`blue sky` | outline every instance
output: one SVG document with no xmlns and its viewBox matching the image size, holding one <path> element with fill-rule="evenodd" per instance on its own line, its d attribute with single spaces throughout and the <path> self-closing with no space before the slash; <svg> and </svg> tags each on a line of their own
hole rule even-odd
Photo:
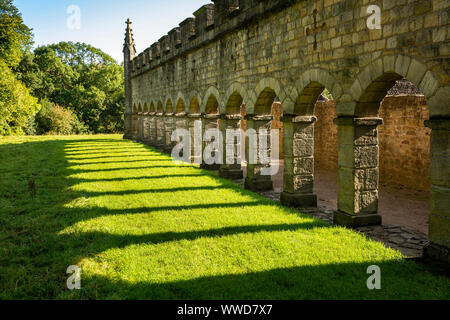
<svg viewBox="0 0 450 320">
<path fill-rule="evenodd" d="M 125 29 L 125 19 L 130 18 L 133 23 L 132 27 L 136 44 L 136 49 L 140 52 L 159 39 L 186 18 L 203 5 L 209 3 L 209 0 L 89 0 L 13 0 L 22 14 L 25 24 L 33 29 L 35 46 L 55 43 L 63 41 L 85 42 L 101 49 L 109 54 L 119 62 L 123 61 L 122 53 Z M 67 12 L 67 8 L 72 5 L 77 5 L 81 11 L 81 28 L 77 30 L 72 30 L 67 27 L 67 21 L 70 16 Z"/>
</svg>

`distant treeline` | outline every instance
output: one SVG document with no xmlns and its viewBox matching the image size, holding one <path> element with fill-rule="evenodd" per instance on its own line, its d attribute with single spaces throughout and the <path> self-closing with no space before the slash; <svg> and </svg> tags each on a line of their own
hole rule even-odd
<svg viewBox="0 0 450 320">
<path fill-rule="evenodd" d="M 124 96 L 123 77 L 123 65 L 119 65 L 113 58 L 100 50 L 84 43 L 61 42 L 57 44 L 39 47 L 32 51 L 33 39 L 32 30 L 25 25 L 17 8 L 13 5 L 12 0 L 0 0 L 0 135 L 43 134 L 117 133 L 123 131 Z"/>
</svg>

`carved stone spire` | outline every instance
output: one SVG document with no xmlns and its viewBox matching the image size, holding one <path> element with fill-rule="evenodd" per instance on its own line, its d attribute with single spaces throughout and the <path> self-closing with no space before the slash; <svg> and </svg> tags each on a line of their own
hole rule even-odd
<svg viewBox="0 0 450 320">
<path fill-rule="evenodd" d="M 131 79 L 132 65 L 132 61 L 135 57 L 136 53 L 135 45 L 132 32 L 130 19 L 127 19 L 126 23 L 127 25 L 125 36 L 125 41 L 123 50 L 124 56 L 124 78 L 125 100 L 125 112 L 124 119 L 125 117 L 124 128 L 125 133 L 124 135 L 124 139 L 133 139 L 132 126 L 132 86 Z"/>
<path fill-rule="evenodd" d="M 129 50 L 130 58 L 131 59 L 133 59 L 136 53 L 135 45 L 132 31 L 131 26 L 132 22 L 128 18 L 126 22 L 127 26 L 125 36 L 124 51 L 124 53 L 127 48 Z"/>
</svg>

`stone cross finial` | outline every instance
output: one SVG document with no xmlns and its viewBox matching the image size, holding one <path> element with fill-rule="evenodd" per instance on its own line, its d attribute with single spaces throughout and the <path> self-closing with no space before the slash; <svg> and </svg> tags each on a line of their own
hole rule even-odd
<svg viewBox="0 0 450 320">
<path fill-rule="evenodd" d="M 132 23 L 129 18 L 128 18 L 126 22 L 127 25 L 125 37 L 125 43 L 128 44 L 132 44 L 133 42 L 133 36 L 131 26 Z"/>
<path fill-rule="evenodd" d="M 325 22 L 324 24 L 323 22 L 319 27 L 317 24 L 317 19 L 318 11 L 316 8 L 313 13 L 314 19 L 314 24 L 313 28 L 308 28 L 306 29 L 306 33 L 308 36 L 314 33 L 314 50 L 317 50 L 317 33 L 323 30 L 326 26 Z"/>
<path fill-rule="evenodd" d="M 130 19 L 128 18 L 126 21 L 127 29 L 126 27 L 125 40 L 124 47 L 129 49 L 132 57 L 134 57 L 135 53 L 136 52 L 135 47 L 131 25 L 132 23 Z"/>
</svg>

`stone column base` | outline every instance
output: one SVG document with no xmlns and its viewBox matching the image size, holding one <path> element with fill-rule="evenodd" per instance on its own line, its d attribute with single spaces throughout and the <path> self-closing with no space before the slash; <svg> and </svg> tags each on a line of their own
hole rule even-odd
<svg viewBox="0 0 450 320">
<path fill-rule="evenodd" d="M 382 219 L 381 215 L 377 214 L 364 214 L 352 215 L 339 211 L 334 211 L 333 222 L 336 225 L 349 227 L 354 228 L 366 226 L 377 225 L 382 225 Z"/>
<path fill-rule="evenodd" d="M 200 166 L 201 170 L 202 169 L 214 171 L 220 170 L 220 164 L 213 164 L 211 165 L 203 163 Z"/>
<path fill-rule="evenodd" d="M 125 134 L 123 137 L 124 140 L 133 140 L 133 135 L 131 134 Z"/>
<path fill-rule="evenodd" d="M 169 154 L 169 156 L 172 152 L 173 146 L 167 146 L 167 145 L 163 148 L 163 152 Z"/>
<path fill-rule="evenodd" d="M 272 180 L 262 179 L 256 179 L 248 178 L 248 176 L 245 180 L 245 186 L 244 184 L 245 189 L 248 189 L 254 191 L 269 191 L 273 190 L 273 184 Z"/>
<path fill-rule="evenodd" d="M 228 169 L 220 168 L 219 171 L 219 175 L 220 177 L 232 180 L 236 180 L 243 179 L 243 173 L 242 169 Z"/>
<path fill-rule="evenodd" d="M 282 204 L 289 207 L 302 208 L 317 208 L 317 196 L 314 194 L 306 194 L 292 193 L 282 192 L 280 198 Z"/>
<path fill-rule="evenodd" d="M 424 247 L 423 254 L 424 258 L 438 261 L 449 265 L 450 267 L 450 249 L 433 243 L 429 243 Z"/>
</svg>

